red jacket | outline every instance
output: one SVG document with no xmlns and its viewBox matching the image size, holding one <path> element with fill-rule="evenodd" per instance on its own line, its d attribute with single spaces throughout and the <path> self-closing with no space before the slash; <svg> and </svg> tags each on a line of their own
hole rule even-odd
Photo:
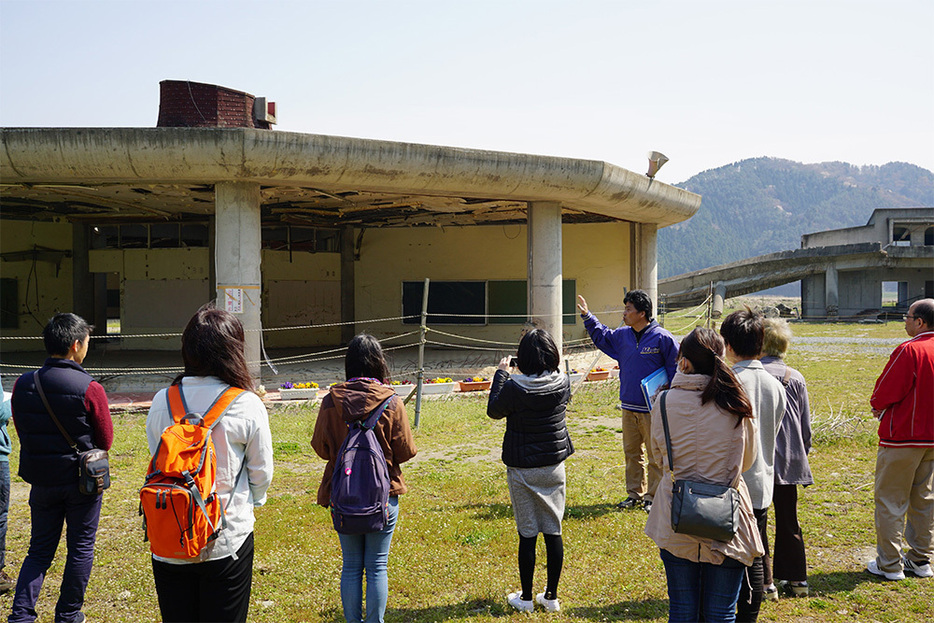
<svg viewBox="0 0 934 623">
<path fill-rule="evenodd" d="M 928 331 L 918 335 L 897 347 L 893 352 L 885 368 L 876 383 L 870 402 L 873 409 L 883 411 L 878 432 L 880 446 L 895 447 L 934 447 L 934 331 Z"/>
</svg>

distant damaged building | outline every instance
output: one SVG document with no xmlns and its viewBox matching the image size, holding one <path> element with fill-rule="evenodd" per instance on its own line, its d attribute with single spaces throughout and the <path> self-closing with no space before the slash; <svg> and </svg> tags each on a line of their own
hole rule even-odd
<svg viewBox="0 0 934 623">
<path fill-rule="evenodd" d="M 833 248 L 842 249 L 846 247 L 866 249 L 867 244 L 873 247 L 871 253 L 835 253 L 832 261 L 826 263 L 824 270 L 802 278 L 802 314 L 804 318 L 875 316 L 886 311 L 902 314 L 914 300 L 934 297 L 934 208 L 916 208 L 875 209 L 865 226 L 838 229 L 802 235 L 802 249 Z M 883 301 L 883 290 L 890 293 Z"/>
</svg>

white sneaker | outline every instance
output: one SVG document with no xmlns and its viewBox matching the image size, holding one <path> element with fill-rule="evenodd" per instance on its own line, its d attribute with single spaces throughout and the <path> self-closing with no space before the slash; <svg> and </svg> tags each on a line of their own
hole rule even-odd
<svg viewBox="0 0 934 623">
<path fill-rule="evenodd" d="M 521 612 L 533 612 L 534 608 L 534 602 L 531 600 L 523 600 L 521 592 L 513 592 L 508 595 L 507 598 L 508 603 L 517 610 Z"/>
<path fill-rule="evenodd" d="M 876 558 L 867 563 L 867 571 L 878 576 L 883 577 L 887 580 L 892 580 L 892 581 L 905 579 L 905 575 L 902 571 L 894 572 L 886 572 L 879 569 Z"/>
<path fill-rule="evenodd" d="M 934 571 L 929 563 L 916 563 L 903 556 L 902 562 L 905 570 L 921 578 L 927 578 L 934 577 Z"/>
<path fill-rule="evenodd" d="M 536 602 L 543 606 L 547 612 L 560 612 L 560 604 L 558 599 L 546 599 L 544 591 L 536 595 Z"/>
</svg>

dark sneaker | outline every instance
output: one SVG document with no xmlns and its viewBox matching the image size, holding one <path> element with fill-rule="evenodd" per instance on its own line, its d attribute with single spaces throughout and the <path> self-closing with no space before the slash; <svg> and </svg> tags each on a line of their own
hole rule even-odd
<svg viewBox="0 0 934 623">
<path fill-rule="evenodd" d="M 647 514 L 651 512 L 652 505 L 652 501 L 644 501 L 642 505 L 643 510 L 647 513 Z"/>
<path fill-rule="evenodd" d="M 3 594 L 15 588 L 15 582 L 5 571 L 0 571 L 0 594 Z"/>
<path fill-rule="evenodd" d="M 639 499 L 629 496 L 623 501 L 617 504 L 616 508 L 620 510 L 626 510 L 641 507 L 643 502 Z"/>
<path fill-rule="evenodd" d="M 912 561 L 906 557 L 902 559 L 904 570 L 911 573 L 920 578 L 929 578 L 934 577 L 934 571 L 932 568 L 930 563 L 917 563 Z"/>
<path fill-rule="evenodd" d="M 795 581 L 779 580 L 779 588 L 783 590 L 785 593 L 794 597 L 809 597 L 809 587 L 807 581 Z"/>
</svg>

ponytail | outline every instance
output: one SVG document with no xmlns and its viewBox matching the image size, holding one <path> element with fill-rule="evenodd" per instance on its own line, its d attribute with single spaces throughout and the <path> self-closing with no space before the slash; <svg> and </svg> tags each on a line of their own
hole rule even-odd
<svg viewBox="0 0 934 623">
<path fill-rule="evenodd" d="M 737 416 L 737 426 L 742 418 L 753 417 L 752 406 L 742 385 L 731 368 L 727 366 L 723 359 L 718 356 L 715 361 L 715 369 L 710 381 L 702 394 L 702 405 L 712 398 L 721 409 Z"/>
<path fill-rule="evenodd" d="M 752 417 L 752 406 L 739 380 L 723 359 L 724 346 L 723 339 L 714 331 L 704 328 L 697 328 L 681 341 L 680 356 L 690 361 L 696 373 L 709 375 L 710 379 L 701 395 L 701 403 L 706 404 L 712 400 L 723 410 L 738 417 L 737 426 L 742 418 Z"/>
</svg>

